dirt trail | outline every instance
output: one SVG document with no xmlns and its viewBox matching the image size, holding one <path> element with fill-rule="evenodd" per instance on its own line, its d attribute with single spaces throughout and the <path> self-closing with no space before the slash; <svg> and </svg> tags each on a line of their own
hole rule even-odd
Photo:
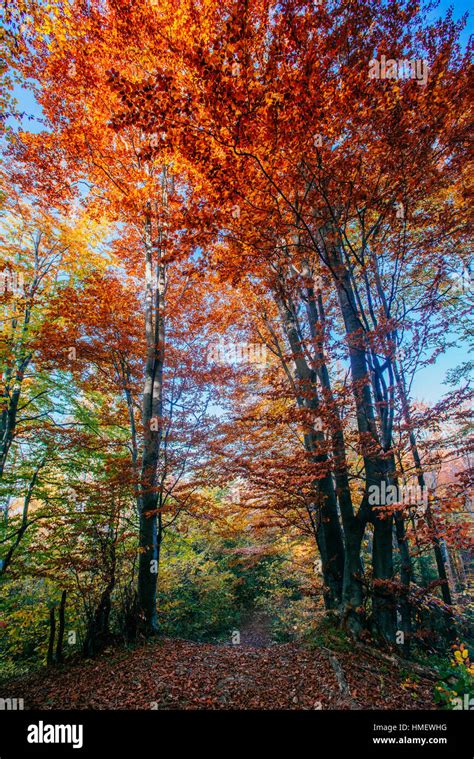
<svg viewBox="0 0 474 759">
<path fill-rule="evenodd" d="M 243 617 L 239 629 L 235 632 L 239 632 L 240 642 L 240 646 L 248 646 L 256 648 L 266 647 L 272 645 L 273 641 L 272 639 L 270 621 L 265 612 L 259 611 L 252 611 Z"/>
<path fill-rule="evenodd" d="M 114 649 L 108 650 L 99 658 L 32 675 L 12 682 L 0 689 L 0 697 L 24 698 L 25 708 L 78 709 L 313 709 L 396 708 L 403 709 L 432 708 L 432 683 L 420 681 L 414 687 L 406 685 L 406 675 L 382 665 L 376 654 L 372 655 L 348 652 L 335 654 L 344 673 L 349 689 L 348 695 L 342 693 L 329 656 L 324 650 L 309 650 L 292 643 L 262 646 L 265 634 L 260 619 L 242 630 L 244 645 L 213 645 L 173 639 L 162 640 L 130 651 Z M 256 645 L 248 645 L 252 639 Z"/>
</svg>

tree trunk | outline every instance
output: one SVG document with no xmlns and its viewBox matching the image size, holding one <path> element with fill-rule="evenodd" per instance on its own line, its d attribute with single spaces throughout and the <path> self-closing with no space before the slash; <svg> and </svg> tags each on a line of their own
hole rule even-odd
<svg viewBox="0 0 474 759">
<path fill-rule="evenodd" d="M 95 657 L 107 645 L 110 639 L 109 622 L 111 607 L 111 594 L 115 584 L 115 578 L 112 578 L 102 594 L 98 605 L 92 617 L 89 622 L 83 646 L 83 654 L 87 657 Z"/>
<path fill-rule="evenodd" d="M 138 627 L 146 636 L 158 633 L 157 616 L 157 579 L 159 556 L 159 536 L 157 526 L 159 495 L 159 485 L 158 470 L 163 429 L 163 376 L 165 349 L 165 325 L 164 312 L 166 289 L 166 267 L 162 262 L 164 245 L 163 228 L 160 224 L 158 246 L 154 244 L 152 237 L 152 224 L 150 216 L 145 226 L 146 280 L 146 293 L 145 326 L 147 349 L 142 414 L 144 433 L 144 442 L 141 471 L 140 513 L 139 526 L 139 557 L 137 598 L 138 606 Z M 167 209 L 166 190 L 166 169 L 163 169 L 163 207 Z"/>
<path fill-rule="evenodd" d="M 399 369 L 395 361 L 394 366 L 395 377 L 401 402 L 402 411 L 404 420 L 409 430 L 409 437 L 410 447 L 417 472 L 417 481 L 423 493 L 426 488 L 426 482 L 413 428 L 408 398 L 405 388 L 405 383 L 403 374 Z M 441 541 L 437 533 L 435 521 L 432 513 L 429 499 L 425 512 L 428 525 L 433 532 L 433 548 L 439 577 L 441 581 L 441 591 L 443 600 L 447 605 L 452 606 L 452 600 L 447 571 L 444 559 L 441 545 Z"/>
<path fill-rule="evenodd" d="M 351 370 L 353 389 L 361 448 L 365 469 L 366 491 L 359 512 L 360 519 L 372 522 L 374 527 L 372 564 L 374 585 L 373 594 L 373 614 L 375 625 L 384 638 L 390 641 L 395 641 L 396 623 L 396 605 L 390 590 L 390 584 L 393 580 L 393 552 L 392 539 L 393 517 L 385 517 L 375 509 L 369 507 L 367 495 L 369 487 L 376 486 L 381 493 L 381 483 L 387 479 L 387 463 L 380 442 L 376 425 L 368 366 L 364 329 L 359 318 L 349 273 L 336 249 L 333 249 L 332 266 L 337 275 L 336 284 L 339 302 L 346 332 Z"/>
<path fill-rule="evenodd" d="M 63 659 L 63 644 L 65 628 L 65 611 L 67 591 L 65 589 L 62 593 L 58 614 L 59 618 L 59 623 L 58 636 L 56 650 L 56 663 L 58 664 L 62 663 Z"/>
<path fill-rule="evenodd" d="M 32 356 L 27 356 L 22 363 L 16 373 L 14 387 L 11 397 L 8 396 L 8 390 L 6 391 L 4 405 L 0 419 L 0 479 L 2 478 L 10 449 L 13 442 L 15 433 L 18 409 L 20 398 L 24 374 Z"/>
<path fill-rule="evenodd" d="M 325 606 L 329 609 L 337 609 L 341 605 L 344 571 L 344 546 L 337 508 L 337 500 L 331 472 L 327 471 L 322 477 L 314 481 L 315 500 L 310 509 L 310 515 L 316 540 L 321 558 L 325 590 L 324 594 Z M 319 401 L 316 385 L 316 372 L 309 367 L 303 353 L 303 348 L 299 337 L 293 305 L 275 288 L 274 293 L 275 301 L 278 307 L 283 329 L 293 355 L 297 396 L 296 400 L 299 407 L 307 409 L 315 423 Z M 324 441 L 324 434 L 313 429 L 307 429 L 304 435 L 305 448 L 314 463 L 325 466 L 329 470 L 329 461 L 327 454 L 320 451 L 321 445 Z"/>
<path fill-rule="evenodd" d="M 55 608 L 53 605 L 50 610 L 49 618 L 50 622 L 50 630 L 48 647 L 47 658 L 47 665 L 51 667 L 54 663 L 54 646 L 56 625 L 55 614 Z"/>
<path fill-rule="evenodd" d="M 363 604 L 364 599 L 363 570 L 360 554 L 365 525 L 363 521 L 355 516 L 349 482 L 344 435 L 336 402 L 332 391 L 330 378 L 325 359 L 324 344 L 324 308 L 321 295 L 317 296 L 312 285 L 306 286 L 306 296 L 308 319 L 316 357 L 315 367 L 322 389 L 322 395 L 325 407 L 333 420 L 331 440 L 336 488 L 336 496 L 340 508 L 344 538 L 344 562 L 342 600 L 342 626 L 357 638 L 366 625 Z M 309 267 L 306 263 L 303 271 L 309 284 L 312 279 Z"/>
<path fill-rule="evenodd" d="M 28 516 L 29 506 L 40 471 L 45 464 L 47 458 L 43 458 L 37 466 L 34 472 L 31 480 L 29 484 L 27 493 L 24 500 L 21 525 L 20 526 L 16 533 L 16 539 L 7 552 L 3 560 L 0 561 L 0 576 L 6 572 L 12 560 L 13 556 L 21 541 L 28 527 Z"/>
</svg>

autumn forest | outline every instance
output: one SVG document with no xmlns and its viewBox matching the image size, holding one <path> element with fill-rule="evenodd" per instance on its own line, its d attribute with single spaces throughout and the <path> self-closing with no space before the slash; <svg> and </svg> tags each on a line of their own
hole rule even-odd
<svg viewBox="0 0 474 759">
<path fill-rule="evenodd" d="M 0 121 L 0 700 L 3 709 L 283 710 L 473 710 L 474 702 L 472 515 L 472 325 L 474 265 L 470 243 L 472 69 L 464 8 L 396 0 L 1 0 Z"/>
</svg>

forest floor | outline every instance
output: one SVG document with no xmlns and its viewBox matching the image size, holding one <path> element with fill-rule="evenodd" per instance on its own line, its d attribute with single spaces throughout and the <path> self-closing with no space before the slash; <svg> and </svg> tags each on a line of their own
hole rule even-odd
<svg viewBox="0 0 474 759">
<path fill-rule="evenodd" d="M 324 647 L 310 649 L 293 643 L 272 644 L 264 616 L 254 615 L 241 625 L 239 645 L 199 643 L 178 639 L 164 639 L 129 650 L 113 648 L 107 650 L 98 658 L 41 671 L 6 683 L 0 689 L 0 697 L 23 698 L 26 709 L 268 709 L 434 709 L 432 677 L 413 674 L 409 663 L 392 662 L 375 649 L 332 651 Z"/>
</svg>

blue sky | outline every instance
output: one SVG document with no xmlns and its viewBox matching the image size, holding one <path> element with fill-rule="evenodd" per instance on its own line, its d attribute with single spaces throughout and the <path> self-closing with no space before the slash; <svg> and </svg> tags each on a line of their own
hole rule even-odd
<svg viewBox="0 0 474 759">
<path fill-rule="evenodd" d="M 454 10 L 454 18 L 459 19 L 464 13 L 469 12 L 470 16 L 467 26 L 462 35 L 461 39 L 464 44 L 468 41 L 469 33 L 472 34 L 473 28 L 472 22 L 473 6 L 471 0 L 441 0 L 439 7 L 432 15 L 438 17 L 444 14 L 448 8 L 452 6 Z"/>
<path fill-rule="evenodd" d="M 445 354 L 439 357 L 435 364 L 420 371 L 415 378 L 412 389 L 413 396 L 431 403 L 440 399 L 447 389 L 442 383 L 448 370 L 455 367 L 467 359 L 465 347 L 459 346 L 456 348 L 452 348 Z M 33 132 L 40 131 L 42 127 L 38 120 L 41 115 L 41 110 L 31 92 L 24 88 L 17 86 L 14 93 L 17 99 L 19 110 L 34 118 L 23 120 L 23 128 Z M 437 18 L 452 6 L 454 10 L 454 18 L 458 19 L 467 11 L 471 14 L 461 38 L 462 44 L 466 45 L 470 35 L 473 31 L 472 19 L 473 15 L 472 3 L 468 0 L 455 0 L 451 2 L 447 0 L 441 0 L 438 8 L 431 14 L 433 18 Z"/>
</svg>

